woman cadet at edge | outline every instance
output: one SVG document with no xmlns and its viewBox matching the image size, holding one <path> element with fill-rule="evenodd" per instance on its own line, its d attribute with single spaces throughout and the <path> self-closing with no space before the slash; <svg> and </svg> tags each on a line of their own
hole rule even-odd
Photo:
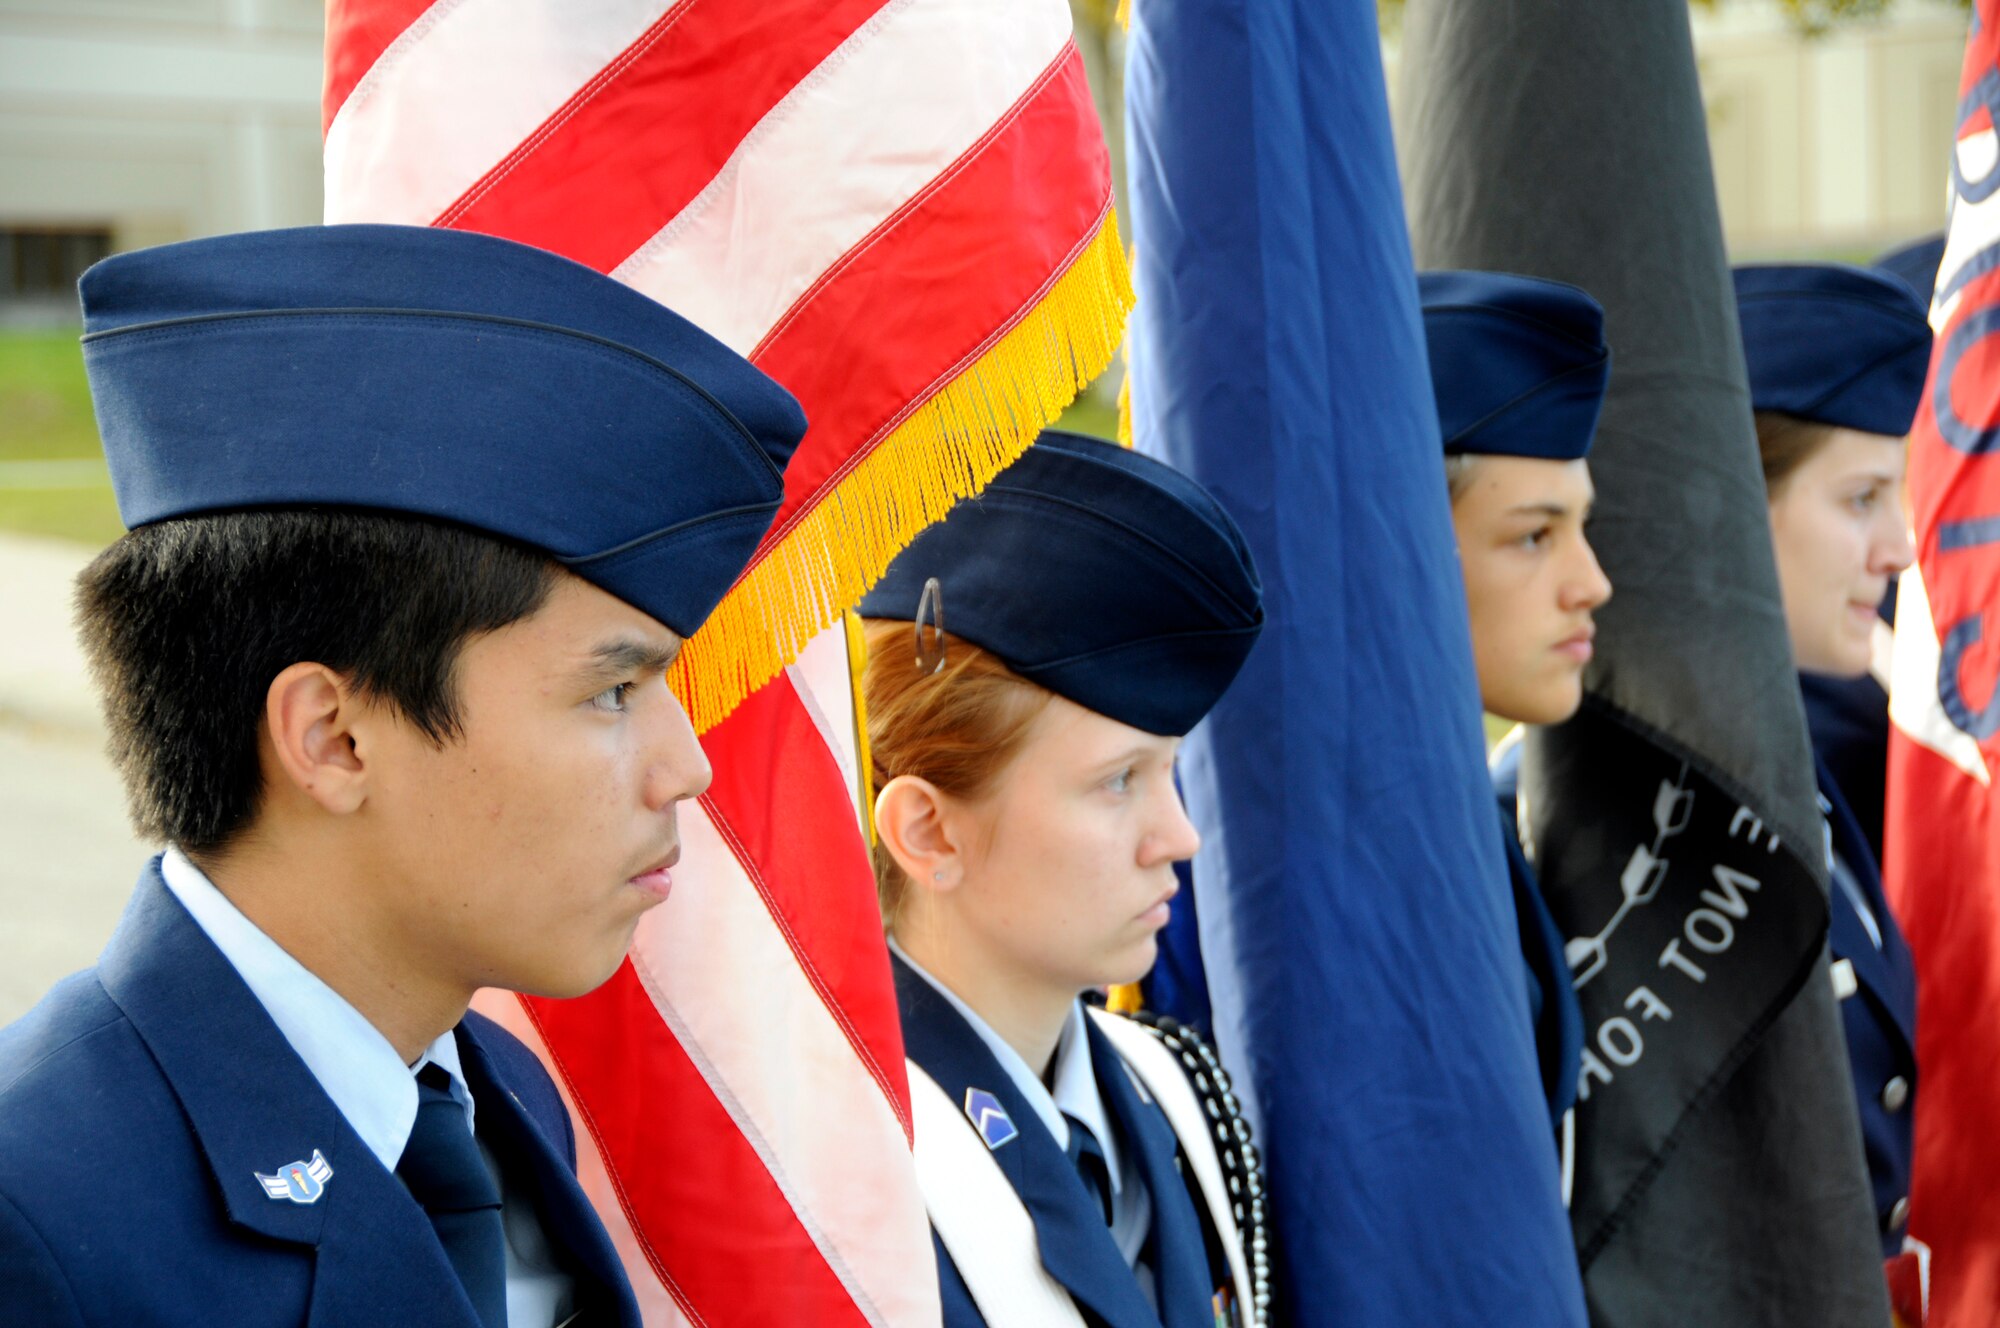
<svg viewBox="0 0 2000 1328">
<path fill-rule="evenodd" d="M 1263 1239 L 1256 1234 L 1254 1159 L 1218 1066 L 1189 1033 L 1088 1008 L 1083 992 L 1137 979 L 1151 968 L 1177 885 L 1172 868 L 1199 846 L 1173 780 L 1178 744 L 1231 683 L 1262 626 L 1261 594 L 1240 531 L 1205 489 L 1162 463 L 1097 440 L 1049 432 L 985 491 L 913 542 L 859 607 L 867 622 L 866 721 L 875 786 L 876 866 L 909 1062 L 919 1172 L 933 1228 L 947 1327 L 1203 1328 L 1261 1322 Z"/>
<path fill-rule="evenodd" d="M 1868 671 L 1880 602 L 1889 583 L 1913 559 L 1903 496 L 1904 440 L 1919 405 L 1933 341 L 1922 304 L 1904 284 L 1878 273 L 1835 264 L 1739 266 L 1735 286 L 1786 623 L 1796 666 L 1810 674 L 1853 679 Z M 1874 853 L 1816 741 L 1815 759 L 1831 874 L 1829 938 L 1833 968 L 1885 1259 L 1901 1254 L 1907 1214 L 1915 1081 L 1915 974 L 1911 956 L 1886 901 Z"/>
</svg>

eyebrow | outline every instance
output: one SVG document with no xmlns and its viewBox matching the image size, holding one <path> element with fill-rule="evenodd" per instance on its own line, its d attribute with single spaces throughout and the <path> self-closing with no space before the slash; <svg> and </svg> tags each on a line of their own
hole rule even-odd
<svg viewBox="0 0 2000 1328">
<path fill-rule="evenodd" d="M 664 673 L 673 663 L 681 650 L 682 642 L 678 639 L 668 646 L 627 638 L 599 644 L 591 653 L 581 673 L 590 677 L 616 677 L 632 675 L 650 675 Z"/>
<path fill-rule="evenodd" d="M 1561 518 L 1570 514 L 1572 509 L 1569 505 L 1560 503 L 1528 503 L 1509 508 L 1507 514 L 1511 516 L 1541 516 L 1551 518 Z M 1585 505 L 1586 512 L 1589 504 Z"/>
<path fill-rule="evenodd" d="M 1134 765 L 1154 755 L 1154 748 L 1149 744 L 1136 744 L 1114 757 L 1108 758 L 1097 763 L 1094 768 L 1101 771 L 1107 771 L 1130 765 Z"/>
</svg>

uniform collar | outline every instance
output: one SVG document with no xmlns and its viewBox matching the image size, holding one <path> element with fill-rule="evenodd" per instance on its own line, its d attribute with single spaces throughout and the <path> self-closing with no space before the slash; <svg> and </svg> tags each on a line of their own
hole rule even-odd
<svg viewBox="0 0 2000 1328">
<path fill-rule="evenodd" d="M 414 1065 L 405 1065 L 387 1038 L 348 1002 L 251 922 L 178 848 L 168 848 L 159 867 L 167 887 L 236 972 L 351 1127 L 386 1170 L 394 1171 L 413 1129 L 419 1103 L 414 1074 L 430 1063 L 443 1068 L 471 1126 L 474 1108 L 451 1030 L 436 1038 Z"/>
<path fill-rule="evenodd" d="M 955 993 L 911 957 L 892 936 L 887 939 L 891 952 L 936 992 L 959 1014 L 998 1062 L 1022 1098 L 1026 1100 L 1059 1146 L 1068 1149 L 1071 1118 L 1088 1127 L 1102 1150 L 1114 1200 L 1123 1188 L 1123 1174 L 1116 1138 L 1098 1083 L 1081 1000 L 1072 1004 L 1054 1056 L 1051 1090 L 1012 1046 Z"/>
</svg>

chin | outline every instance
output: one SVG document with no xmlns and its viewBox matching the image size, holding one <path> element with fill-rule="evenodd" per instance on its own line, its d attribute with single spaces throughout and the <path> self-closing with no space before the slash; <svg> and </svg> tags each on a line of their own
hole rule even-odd
<svg viewBox="0 0 2000 1328">
<path fill-rule="evenodd" d="M 1521 723 L 1540 726 L 1558 724 L 1572 718 L 1581 705 L 1583 692 L 1579 679 L 1564 686 L 1552 687 L 1539 695 L 1525 698 L 1505 712 L 1494 712 L 1502 718 Z"/>
<path fill-rule="evenodd" d="M 551 999 L 571 999 L 589 994 L 603 985 L 613 977 L 623 962 L 629 949 L 629 944 L 607 960 L 600 956 L 587 961 L 581 960 L 558 967 L 541 967 L 520 983 L 506 982 L 498 984 L 528 995 Z"/>
<path fill-rule="evenodd" d="M 1150 973 L 1158 958 L 1158 943 L 1154 936 L 1149 935 L 1143 944 L 1117 957 L 1116 961 L 1104 964 L 1104 971 L 1108 974 L 1099 985 L 1108 986 L 1138 983 Z"/>
<path fill-rule="evenodd" d="M 1858 678 L 1869 671 L 1872 660 L 1872 641 L 1866 637 L 1858 641 L 1843 641 L 1836 653 L 1836 666 L 1833 671 L 1838 676 L 1849 678 Z"/>
</svg>

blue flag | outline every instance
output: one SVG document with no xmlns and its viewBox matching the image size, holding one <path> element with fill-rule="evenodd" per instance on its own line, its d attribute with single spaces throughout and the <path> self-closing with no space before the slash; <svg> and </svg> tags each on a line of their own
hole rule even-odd
<svg viewBox="0 0 2000 1328">
<path fill-rule="evenodd" d="M 1466 616 L 1389 123 L 1374 0 L 1139 0 L 1127 54 L 1128 151 L 1139 301 L 1130 335 L 1136 442 L 1209 485 L 1246 531 L 1265 587 L 1268 625 L 1242 676 L 1182 751 L 1182 781 L 1205 846 L 1195 865 L 1202 949 L 1217 1036 L 1247 1095 L 1271 1179 L 1280 1320 L 1295 1324 L 1580 1325 L 1586 1316 L 1532 1040 L 1525 973 L 1482 747 Z"/>
</svg>

